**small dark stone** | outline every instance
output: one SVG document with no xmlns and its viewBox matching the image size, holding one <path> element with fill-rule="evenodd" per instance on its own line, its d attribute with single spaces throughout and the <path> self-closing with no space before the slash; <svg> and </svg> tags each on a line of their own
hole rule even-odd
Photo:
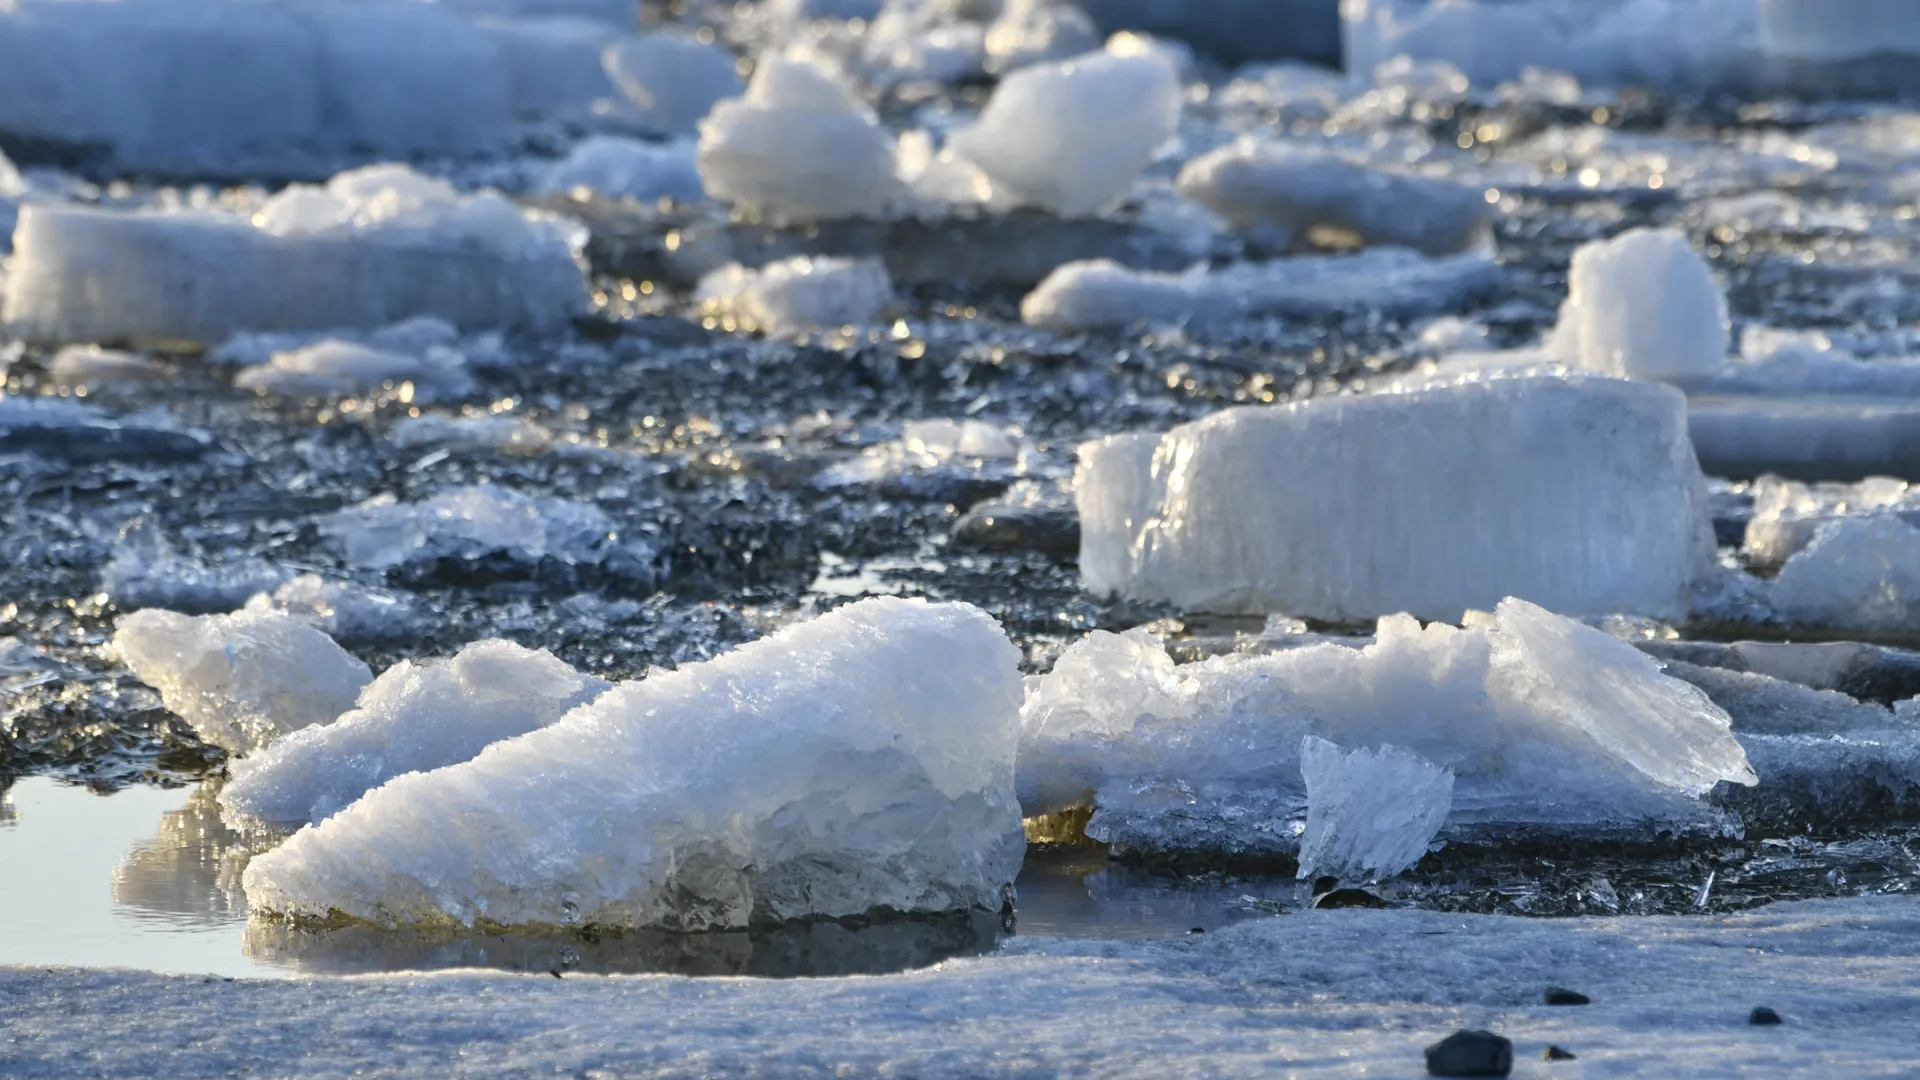
<svg viewBox="0 0 1920 1080">
<path fill-rule="evenodd" d="M 1324 910 L 1346 908 L 1384 909 L 1390 906 L 1383 898 L 1364 890 L 1353 888 L 1340 888 L 1314 897 L 1311 908 Z"/>
<path fill-rule="evenodd" d="M 1189 931 L 1190 934 L 1203 934 L 1207 932 L 1204 927 L 1192 927 Z"/>
<path fill-rule="evenodd" d="M 1339 882 L 1336 877 L 1329 875 L 1323 875 L 1315 879 L 1312 886 L 1312 896 L 1317 896 L 1334 891 L 1339 887 Z"/>
<path fill-rule="evenodd" d="M 549 972 L 555 979 L 562 979 L 564 974 L 557 968 L 552 968 Z"/>
<path fill-rule="evenodd" d="M 1591 1000 L 1587 995 L 1568 989 L 1556 986 L 1548 986 L 1544 993 L 1545 1004 L 1549 1006 L 1582 1006 L 1590 1004 Z"/>
<path fill-rule="evenodd" d="M 1750 1011 L 1749 1020 L 1750 1025 L 1763 1026 L 1779 1025 L 1784 1022 L 1781 1016 L 1772 1008 L 1765 1006 L 1757 1006 Z"/>
<path fill-rule="evenodd" d="M 1576 1060 L 1576 1055 L 1556 1045 L 1549 1045 L 1544 1052 L 1543 1059 L 1549 1061 L 1561 1061 Z"/>
<path fill-rule="evenodd" d="M 1427 1071 L 1432 1076 L 1455 1077 L 1507 1077 L 1511 1071 L 1513 1058 L 1511 1041 L 1487 1031 L 1460 1031 L 1425 1049 Z"/>
</svg>

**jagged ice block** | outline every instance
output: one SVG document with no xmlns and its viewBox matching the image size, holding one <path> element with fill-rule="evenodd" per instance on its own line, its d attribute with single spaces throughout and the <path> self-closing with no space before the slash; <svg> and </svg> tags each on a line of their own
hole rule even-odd
<svg viewBox="0 0 1920 1080">
<path fill-rule="evenodd" d="M 1405 749 L 1391 744 L 1348 752 L 1336 744 L 1315 736 L 1306 736 L 1299 752 L 1308 810 L 1300 847 L 1298 877 L 1307 880 L 1328 874 L 1346 882 L 1391 877 L 1414 865 L 1428 850 L 1451 810 L 1454 778 L 1450 770 L 1436 766 Z"/>
</svg>

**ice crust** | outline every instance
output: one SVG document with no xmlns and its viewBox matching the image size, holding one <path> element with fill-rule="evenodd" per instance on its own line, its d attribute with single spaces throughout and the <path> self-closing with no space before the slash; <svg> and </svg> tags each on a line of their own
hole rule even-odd
<svg viewBox="0 0 1920 1080">
<path fill-rule="evenodd" d="M 494 745 L 467 763 L 394 779 L 345 810 L 252 862 L 244 878 L 249 903 L 259 910 L 309 915 L 337 912 L 379 923 L 473 923 L 721 928 L 807 917 L 998 906 L 1025 848 L 1012 781 L 1019 726 L 1019 653 L 991 619 L 970 606 L 874 597 L 784 630 L 715 659 L 618 686 L 549 727 Z"/>
<path fill-rule="evenodd" d="M 1050 674 L 1029 680 L 1017 788 L 1030 815 L 1078 805 L 1096 808 L 1087 833 L 1131 851 L 1292 855 L 1300 843 L 1302 739 L 1313 736 L 1357 749 L 1397 745 L 1454 775 L 1448 836 L 1485 838 L 1549 834 L 1637 835 L 1725 826 L 1697 800 L 1723 781 L 1747 786 L 1756 780 L 1726 715 L 1698 689 L 1662 674 L 1657 663 L 1624 641 L 1511 598 L 1463 630 L 1398 615 L 1381 620 L 1375 642 L 1359 650 L 1326 642 L 1259 656 L 1229 655 L 1177 667 L 1158 642 L 1142 631 L 1092 634 L 1063 653 Z M 1418 792 L 1437 782 L 1423 771 Z"/>
<path fill-rule="evenodd" d="M 325 820 L 397 775 L 428 771 L 470 760 L 493 743 L 544 727 L 608 689 L 611 683 L 578 672 L 545 650 L 531 650 L 505 640 L 487 640 L 466 646 L 450 659 L 417 662 L 402 660 L 361 690 L 356 706 L 333 721 L 296 731 L 235 767 L 234 779 L 219 793 L 220 806 L 232 814 L 269 823 L 304 823 Z"/>
<path fill-rule="evenodd" d="M 485 483 L 449 491 L 415 503 L 404 503 L 387 494 L 322 519 L 319 531 L 342 549 L 349 566 L 381 570 L 444 559 L 470 561 L 497 554 L 529 565 L 549 558 L 570 564 L 595 564 L 605 558 L 618 536 L 613 522 L 596 507 L 563 499 L 525 495 Z"/>
<path fill-rule="evenodd" d="M 1620 377 L 1664 379 L 1711 375 L 1725 366 L 1730 347 L 1726 298 L 1705 262 L 1678 230 L 1633 229 L 1616 237 L 1584 245 L 1574 252 L 1569 272 L 1569 297 L 1563 306 L 1550 350 L 1578 368 Z"/>
<path fill-rule="evenodd" d="M 212 346 L 239 332 L 372 330 L 419 316 L 435 316 L 463 331 L 555 329 L 586 307 L 585 282 L 574 256 L 575 227 L 549 217 L 531 217 L 495 193 L 465 196 L 401 166 L 375 166 L 336 176 L 324 189 L 296 184 L 269 199 L 252 221 L 218 211 L 120 211 L 32 204 L 22 210 L 0 315 L 13 335 L 35 342 Z"/>
<path fill-rule="evenodd" d="M 706 199 L 696 160 L 696 145 L 691 139 L 678 139 L 663 145 L 615 136 L 594 136 L 580 142 L 563 160 L 554 164 L 540 181 L 543 191 L 561 195 L 582 188 L 610 197 L 625 197 L 647 202 L 669 197 L 679 202 L 696 203 Z"/>
<path fill-rule="evenodd" d="M 1414 865 L 1428 850 L 1451 810 L 1454 777 L 1450 770 L 1437 767 L 1405 749 L 1391 744 L 1348 752 L 1330 741 L 1311 735 L 1302 740 L 1300 758 L 1308 810 L 1298 858 L 1300 879 L 1313 879 L 1326 874 L 1348 882 L 1391 877 Z"/>
<path fill-rule="evenodd" d="M 1502 273 L 1490 260 L 1476 254 L 1430 259 L 1408 249 L 1385 247 L 1344 255 L 1295 257 L 1263 263 L 1240 263 L 1216 270 L 1198 268 L 1177 274 L 1135 270 L 1108 260 L 1070 262 L 1055 269 L 1021 302 L 1021 317 L 1029 326 L 1060 331 L 1114 330 L 1140 323 L 1159 325 L 1227 326 L 1246 319 L 1267 316 L 1313 317 L 1364 310 L 1404 316 L 1426 315 L 1458 307 L 1497 288 Z"/>
<path fill-rule="evenodd" d="M 743 330 L 760 331 L 774 337 L 792 337 L 809 331 L 870 326 L 896 298 L 885 265 L 878 258 L 797 257 L 768 264 L 756 270 L 731 264 L 704 277 L 695 293 L 707 313 L 735 322 Z"/>
<path fill-rule="evenodd" d="M 608 46 L 603 57 L 605 71 L 639 110 L 642 123 L 658 134 L 677 138 L 697 135 L 700 123 L 719 101 L 742 94 L 742 84 L 733 58 L 724 48 L 670 33 L 654 33 Z"/>
<path fill-rule="evenodd" d="M 1001 81 L 977 123 L 955 133 L 949 143 L 957 153 L 980 168 L 992 183 L 996 198 L 1069 216 L 1083 216 L 1127 191 L 1152 159 L 1156 149 L 1176 133 L 1181 105 L 1180 81 L 1174 69 L 1157 56 L 1120 56 L 1101 52 L 1019 70 Z"/>
<path fill-rule="evenodd" d="M 850 218 L 887 218 L 907 204 L 907 190 L 897 173 L 893 140 L 857 96 L 828 73 L 808 63 L 763 56 L 743 97 L 722 100 L 701 122 L 698 155 L 699 172 L 709 195 L 774 224 L 789 225 Z"/>
<path fill-rule="evenodd" d="M 190 616 L 161 609 L 145 609 L 119 619 L 111 647 L 138 678 L 159 690 L 166 707 L 188 722 L 207 741 L 239 755 L 254 752 L 293 732 L 331 721 L 349 709 L 372 676 L 366 665 L 341 649 L 331 638 L 303 622 L 273 610 L 245 610 L 225 615 Z"/>
<path fill-rule="evenodd" d="M 1275 141 L 1250 139 L 1223 146 L 1188 163 L 1178 176 L 1179 189 L 1242 230 L 1263 230 L 1282 245 L 1291 237 L 1410 248 L 1433 257 L 1491 245 L 1492 209 L 1481 189 L 1441 180 L 1391 173 L 1356 164 L 1330 152 L 1297 149 Z"/>
<path fill-rule="evenodd" d="M 1451 620 L 1513 594 L 1566 613 L 1684 617 L 1692 578 L 1712 550 L 1704 483 L 1687 438 L 1681 394 L 1656 384 L 1586 377 L 1500 379 L 1401 393 L 1315 399 L 1281 406 L 1232 408 L 1160 436 L 1122 435 L 1083 446 L 1076 484 L 1082 531 L 1081 575 L 1089 592 L 1173 603 L 1184 611 L 1277 613 L 1351 623 L 1398 612 Z"/>
</svg>

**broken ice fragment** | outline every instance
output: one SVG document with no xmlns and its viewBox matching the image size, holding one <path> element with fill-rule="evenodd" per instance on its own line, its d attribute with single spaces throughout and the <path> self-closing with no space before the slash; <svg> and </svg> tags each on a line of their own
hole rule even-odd
<svg viewBox="0 0 1920 1080">
<path fill-rule="evenodd" d="M 736 321 L 742 330 L 759 331 L 775 337 L 792 337 L 807 331 L 869 326 L 895 298 L 885 266 L 880 260 L 801 256 L 769 264 L 755 271 L 734 263 L 704 277 L 695 293 L 707 313 Z"/>
<path fill-rule="evenodd" d="M 348 709 L 372 677 L 368 668 L 315 628 L 278 611 L 246 610 L 227 615 L 190 616 L 159 609 L 147 609 L 120 618 L 112 642 L 114 651 L 141 680 L 158 689 L 167 708 L 187 721 L 207 741 L 239 755 L 256 751 L 291 732 L 333 720 Z"/>
<path fill-rule="evenodd" d="M 236 814 L 270 823 L 323 821 L 392 777 L 411 772 L 423 772 L 468 760 L 492 743 L 543 727 L 606 690 L 612 684 L 580 673 L 544 650 L 530 650 L 507 641 L 491 640 L 468 645 L 450 659 L 401 662 L 384 672 L 361 692 L 356 706 L 332 722 L 297 731 L 236 766 L 234 780 L 219 793 L 220 806 Z"/>
<path fill-rule="evenodd" d="M 595 506 L 556 498 L 527 496 L 489 484 L 479 484 L 437 495 L 417 503 L 402 503 L 387 495 L 323 518 L 319 530 L 342 548 L 350 566 L 367 569 L 386 569 L 439 559 L 474 560 L 497 552 L 521 563 L 537 563 L 549 557 L 570 564 L 598 564 L 611 548 L 617 532 L 611 520 Z"/>
<path fill-rule="evenodd" d="M 353 394 L 389 387 L 411 386 L 406 400 L 425 403 L 457 399 L 472 393 L 474 382 L 458 354 L 418 356 L 372 348 L 356 342 L 330 338 L 299 349 L 275 353 L 267 364 L 247 368 L 234 377 L 234 386 L 264 395 L 329 397 Z"/>
<path fill-rule="evenodd" d="M 606 73 L 641 111 L 642 123 L 654 133 L 672 137 L 694 136 L 700 122 L 719 101 L 739 95 L 743 88 L 732 57 L 725 48 L 671 33 L 652 33 L 608 47 L 602 57 Z"/>
<path fill-rule="evenodd" d="M 1710 375 L 1725 366 L 1730 346 L 1726 298 L 1703 258 L 1694 251 L 1684 234 L 1671 229 L 1634 229 L 1608 240 L 1585 244 L 1574 253 L 1569 271 L 1569 297 L 1563 305 L 1550 349 L 1568 363 L 1583 369 L 1621 377 L 1660 379 Z"/>
<path fill-rule="evenodd" d="M 1025 843 L 1012 784 L 1020 695 L 1019 654 L 992 619 L 968 606 L 875 597 L 791 627 L 715 659 L 623 684 L 540 730 L 495 744 L 469 762 L 399 777 L 249 865 L 244 884 L 254 910 L 320 916 L 333 912 L 385 924 L 472 923 L 722 928 L 808 917 L 1000 907 L 1002 886 L 1015 875 Z"/>
<path fill-rule="evenodd" d="M 1451 810 L 1454 774 L 1394 745 L 1350 751 L 1324 739 L 1308 735 L 1299 749 L 1308 810 L 1300 851 L 1298 878 L 1307 881 L 1327 874 L 1349 884 L 1394 876 L 1423 858 Z"/>
<path fill-rule="evenodd" d="M 1920 531 L 1893 514 L 1844 517 L 1819 525 L 1811 543 L 1788 559 L 1773 587 L 1772 598 L 1777 611 L 1797 625 L 1884 632 L 1920 629 Z"/>
</svg>

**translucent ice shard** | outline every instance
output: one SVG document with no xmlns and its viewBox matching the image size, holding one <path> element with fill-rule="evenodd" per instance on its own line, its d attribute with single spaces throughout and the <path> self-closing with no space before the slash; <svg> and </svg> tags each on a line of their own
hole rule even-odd
<svg viewBox="0 0 1920 1080">
<path fill-rule="evenodd" d="M 1025 847 L 1012 781 L 1021 691 L 1017 651 L 991 619 L 971 606 L 876 598 L 838 609 L 717 658 L 620 685 L 550 726 L 494 745 L 469 762 L 396 779 L 248 866 L 244 885 L 254 909 L 317 916 L 334 912 L 381 923 L 476 923 L 714 928 L 873 911 L 929 911 L 998 905 Z"/>
<path fill-rule="evenodd" d="M 1450 812 L 1454 780 L 1451 770 L 1437 767 L 1403 748 L 1391 745 L 1349 752 L 1324 739 L 1308 735 L 1300 750 L 1308 810 L 1299 857 L 1299 877 L 1306 880 L 1328 874 L 1348 883 L 1393 876 L 1415 864 L 1428 850 Z"/>
<path fill-rule="evenodd" d="M 1284 614 L 1337 621 L 1361 621 L 1400 611 L 1450 620 L 1514 594 L 1563 612 L 1680 617 L 1687 611 L 1690 581 L 1711 550 L 1704 484 L 1687 439 L 1681 394 L 1667 387 L 1609 379 L 1513 378 L 1365 397 L 1322 398 L 1284 406 L 1233 408 L 1168 432 L 1150 451 L 1138 435 L 1091 445 L 1082 455 L 1076 488 L 1082 519 L 1082 576 L 1090 592 L 1172 602 L 1187 611 Z"/>
<path fill-rule="evenodd" d="M 1380 620 L 1376 641 L 1360 649 L 1323 642 L 1264 655 L 1228 655 L 1176 668 L 1154 640 L 1141 633 L 1091 636 L 1067 650 L 1050 674 L 1029 680 L 1018 788 L 1029 812 L 1044 813 L 1075 805 L 1094 807 L 1088 834 L 1132 851 L 1268 857 L 1295 854 L 1307 794 L 1301 785 L 1301 743 L 1309 735 L 1357 749 L 1396 745 L 1453 774 L 1452 807 L 1443 836 L 1487 840 L 1543 834 L 1650 837 L 1664 832 L 1719 831 L 1727 825 L 1700 797 L 1717 784 L 1750 785 L 1756 780 L 1725 713 L 1694 687 L 1663 674 L 1652 659 L 1599 631 L 1511 598 L 1465 628 L 1421 624 L 1406 615 Z"/>
<path fill-rule="evenodd" d="M 1562 308 L 1551 349 L 1569 364 L 1592 371 L 1622 377 L 1657 379 L 1709 375 L 1725 366 L 1730 346 L 1726 298 L 1704 260 L 1678 230 L 1634 229 L 1614 238 L 1584 245 L 1574 253 L 1569 272 L 1569 296 Z"/>
<path fill-rule="evenodd" d="M 417 503 L 402 503 L 386 495 L 323 519 L 319 529 L 343 548 L 348 564 L 364 569 L 383 569 L 444 558 L 470 560 L 500 553 L 520 563 L 536 563 L 548 557 L 575 564 L 597 563 L 606 555 L 616 534 L 612 521 L 595 506 L 554 498 L 527 496 L 486 483 L 438 495 Z"/>
<path fill-rule="evenodd" d="M 955 133 L 949 145 L 987 174 L 999 198 L 1069 216 L 1085 215 L 1126 191 L 1151 160 L 1155 150 L 1175 133 L 1181 106 L 1180 82 L 1174 69 L 1157 56 L 1118 56 L 1098 51 L 1062 62 L 1024 68 L 1001 81 L 976 125 Z"/>
<path fill-rule="evenodd" d="M 114 651 L 141 680 L 158 689 L 168 709 L 181 716 L 206 740 L 240 755 L 255 751 L 292 732 L 331 721 L 349 709 L 372 677 L 368 668 L 315 628 L 280 612 L 255 610 L 196 617 L 150 608 L 119 619 L 113 641 Z"/>
<path fill-rule="evenodd" d="M 1430 255 L 1452 254 L 1490 243 L 1492 209 L 1481 188 L 1371 169 L 1329 153 L 1299 150 L 1273 140 L 1242 140 L 1189 161 L 1179 176 L 1179 189 L 1241 229 L 1268 229 L 1279 243 L 1293 236 L 1334 242 L 1402 246 Z"/>
<path fill-rule="evenodd" d="M 893 141 L 860 99 L 831 75 L 810 64 L 767 55 L 761 59 L 744 96 L 719 102 L 700 124 L 698 168 L 708 194 L 776 224 L 799 224 L 849 218 L 888 218 L 906 204 L 907 190 L 897 173 Z"/>
<path fill-rule="evenodd" d="M 885 265 L 877 258 L 800 257 L 775 262 L 754 271 L 733 263 L 704 277 L 695 294 L 709 313 L 736 321 L 742 329 L 762 331 L 770 336 L 794 336 L 804 331 L 870 325 L 895 298 Z"/>
<path fill-rule="evenodd" d="M 362 691 L 356 707 L 332 722 L 296 731 L 235 767 L 235 778 L 218 796 L 222 807 L 241 816 L 274 823 L 322 821 L 398 774 L 426 771 L 469 760 L 493 743 L 549 725 L 571 710 L 604 692 L 611 684 L 579 673 L 545 650 L 530 650 L 507 641 L 489 640 L 470 645 L 448 660 L 420 662 L 402 661 L 383 673 Z"/>
</svg>

